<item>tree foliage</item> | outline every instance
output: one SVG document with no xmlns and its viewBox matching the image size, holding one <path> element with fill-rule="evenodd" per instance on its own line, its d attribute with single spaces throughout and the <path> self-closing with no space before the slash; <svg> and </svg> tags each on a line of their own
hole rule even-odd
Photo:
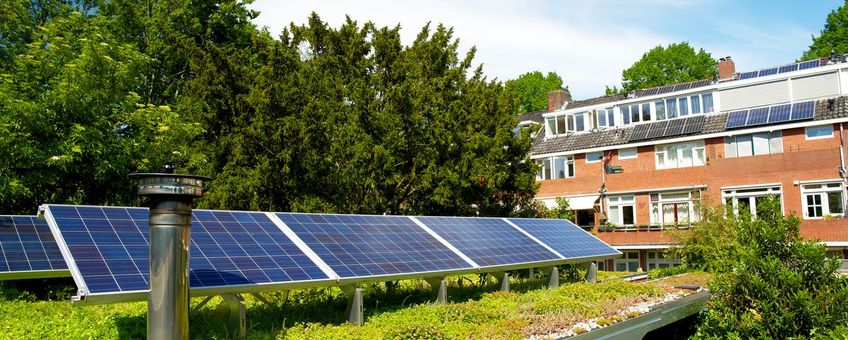
<svg viewBox="0 0 848 340">
<path fill-rule="evenodd" d="M 807 51 L 804 51 L 801 59 L 806 60 L 828 56 L 833 52 L 840 54 L 844 54 L 848 53 L 848 0 L 844 5 L 832 11 L 828 15 L 824 27 L 819 36 L 812 36 L 812 43 Z"/>
<path fill-rule="evenodd" d="M 540 111 L 547 109 L 547 92 L 564 89 L 567 93 L 568 88 L 562 89 L 563 80 L 554 72 L 548 72 L 545 76 L 542 72 L 538 71 L 528 72 L 521 75 L 515 79 L 507 81 L 507 86 L 511 86 L 516 98 L 519 113 Z"/>
<path fill-rule="evenodd" d="M 721 338 L 806 338 L 813 334 L 843 325 L 848 317 L 848 306 L 843 303 L 848 296 L 848 281 L 836 273 L 840 265 L 839 260 L 827 258 L 825 245 L 814 241 L 806 241 L 801 238 L 799 230 L 800 219 L 796 216 L 783 217 L 779 199 L 772 197 L 763 202 L 755 219 L 746 213 L 734 218 L 736 227 L 733 235 L 739 246 L 721 263 L 727 267 L 718 273 L 709 287 L 713 295 L 709 308 L 704 314 L 703 321 L 698 330 L 698 337 Z"/>
<path fill-rule="evenodd" d="M 716 63 L 710 54 L 701 49 L 697 51 L 686 42 L 670 44 L 666 47 L 659 45 L 645 53 L 640 60 L 636 61 L 632 66 L 622 72 L 622 91 L 628 92 L 636 90 L 677 83 L 699 80 L 714 77 L 716 70 Z"/>
</svg>

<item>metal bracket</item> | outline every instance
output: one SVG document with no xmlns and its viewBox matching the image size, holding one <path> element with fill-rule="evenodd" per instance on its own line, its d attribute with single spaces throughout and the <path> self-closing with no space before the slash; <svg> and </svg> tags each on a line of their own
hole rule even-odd
<svg viewBox="0 0 848 340">
<path fill-rule="evenodd" d="M 363 293 L 363 289 L 353 286 L 341 286 L 342 291 L 348 296 L 348 300 L 345 313 L 348 317 L 347 322 L 360 326 L 362 326 L 364 322 L 364 312 Z"/>
<path fill-rule="evenodd" d="M 246 336 L 246 321 L 244 299 L 240 294 L 226 294 L 222 295 L 223 301 L 226 305 L 229 311 L 228 325 L 228 329 L 232 332 L 238 331 L 236 337 L 243 338 Z"/>
<path fill-rule="evenodd" d="M 273 304 L 261 294 L 257 292 L 253 292 L 252 295 L 258 300 L 262 302 L 270 307 L 274 307 L 275 305 Z M 285 294 L 288 295 L 288 290 L 287 291 L 286 289 Z"/>
<path fill-rule="evenodd" d="M 191 309 L 190 313 L 192 316 L 199 312 L 199 310 L 209 302 L 214 296 L 207 296 L 196 306 L 192 309 Z"/>
<path fill-rule="evenodd" d="M 425 281 L 430 285 L 432 289 L 438 289 L 435 303 L 440 303 L 442 304 L 447 302 L 447 291 L 446 282 L 444 277 L 438 277 L 434 278 L 425 278 Z"/>
</svg>

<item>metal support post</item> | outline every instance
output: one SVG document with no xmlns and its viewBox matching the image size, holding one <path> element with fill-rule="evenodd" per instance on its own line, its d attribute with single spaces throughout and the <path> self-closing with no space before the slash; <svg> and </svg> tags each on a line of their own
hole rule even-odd
<svg viewBox="0 0 848 340">
<path fill-rule="evenodd" d="M 362 326 L 364 322 L 364 313 L 363 292 L 362 288 L 351 286 L 342 286 L 341 288 L 348 297 L 348 300 L 345 313 L 348 317 L 348 322 L 360 326 Z"/>
<path fill-rule="evenodd" d="M 500 287 L 500 291 L 505 292 L 509 292 L 510 290 L 509 273 L 507 272 L 503 272 L 498 281 L 499 281 Z"/>
<path fill-rule="evenodd" d="M 529 268 L 528 277 L 529 280 L 532 281 L 535 279 L 535 272 L 533 267 Z"/>
<path fill-rule="evenodd" d="M 549 283 L 548 284 L 548 288 L 551 289 L 557 289 L 559 286 L 559 275 L 558 268 L 554 266 L 555 267 L 551 267 Z"/>
<path fill-rule="evenodd" d="M 447 303 L 447 293 L 446 280 L 442 277 L 437 278 L 426 278 L 425 281 L 430 285 L 432 289 L 438 289 L 435 303 Z"/>
<path fill-rule="evenodd" d="M 244 338 L 246 335 L 246 314 L 244 302 L 244 298 L 238 294 L 226 294 L 221 296 L 229 312 L 228 321 L 228 329 L 231 335 L 235 334 L 237 338 Z"/>
<path fill-rule="evenodd" d="M 597 266 L 595 262 L 589 262 L 586 277 L 586 282 L 591 283 L 596 283 L 597 281 Z"/>
</svg>

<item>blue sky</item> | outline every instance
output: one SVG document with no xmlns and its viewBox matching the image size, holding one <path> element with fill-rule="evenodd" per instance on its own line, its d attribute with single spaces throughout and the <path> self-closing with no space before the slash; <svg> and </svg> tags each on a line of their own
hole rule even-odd
<svg viewBox="0 0 848 340">
<path fill-rule="evenodd" d="M 792 62 L 809 46 L 813 34 L 818 34 L 823 27 L 827 14 L 845 3 L 841 0 L 788 1 L 676 0 L 594 1 L 517 1 L 495 0 L 454 1 L 446 0 L 416 1 L 345 0 L 301 1 L 257 0 L 251 7 L 262 12 L 254 23 L 267 27 L 276 36 L 290 21 L 301 25 L 313 10 L 333 26 L 341 25 L 346 14 L 360 22 L 371 21 L 381 26 L 401 25 L 403 42 L 409 44 L 426 22 L 441 23 L 454 28 L 462 50 L 466 51 L 472 46 L 477 46 L 476 63 L 483 64 L 484 73 L 491 79 L 507 80 L 529 71 L 554 71 L 562 77 L 576 99 L 587 98 L 603 95 L 605 85 L 619 85 L 622 71 L 639 59 L 643 53 L 659 44 L 687 41 L 696 48 L 703 48 L 715 58 L 732 56 L 739 72 Z"/>
</svg>

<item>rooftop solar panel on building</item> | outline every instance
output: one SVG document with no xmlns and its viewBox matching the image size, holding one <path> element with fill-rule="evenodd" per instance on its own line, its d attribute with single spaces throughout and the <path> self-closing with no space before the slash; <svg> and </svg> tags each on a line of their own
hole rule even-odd
<svg viewBox="0 0 848 340">
<path fill-rule="evenodd" d="M 740 74 L 739 79 L 747 79 L 754 78 L 758 77 L 758 71 L 753 71 L 749 72 L 745 72 Z"/>
<path fill-rule="evenodd" d="M 406 274 L 443 271 L 472 268 L 472 266 L 409 218 L 404 216 L 382 216 L 275 213 L 281 220 L 341 278 L 377 276 L 395 274 Z"/>
<path fill-rule="evenodd" d="M 702 132 L 705 119 L 703 115 L 696 116 L 690 117 L 685 120 L 684 128 L 683 129 L 682 134 L 689 134 L 698 132 Z"/>
<path fill-rule="evenodd" d="M 674 136 L 682 134 L 684 127 L 686 119 L 679 118 L 677 119 L 673 119 L 669 121 L 669 124 L 666 129 L 664 137 Z"/>
<path fill-rule="evenodd" d="M 464 254 L 481 267 L 504 266 L 514 264 L 557 261 L 562 259 L 539 243 L 517 230 L 502 219 L 494 218 L 433 217 L 423 217 L 415 217 L 433 231 Z"/>
<path fill-rule="evenodd" d="M 506 219 L 568 259 L 581 258 L 587 258 L 620 254 L 621 253 L 600 240 L 569 221 L 556 219 L 533 219 L 510 218 Z"/>
<path fill-rule="evenodd" d="M 778 105 L 770 107 L 768 123 L 772 123 L 786 121 L 790 120 L 790 116 L 791 106 L 789 103 L 784 105 Z"/>
<path fill-rule="evenodd" d="M 69 276 L 66 265 L 57 244 L 54 239 L 46 222 L 40 220 L 34 216 L 0 216 L 0 278 L 18 279 L 27 278 L 44 278 L 62 276 Z"/>
<path fill-rule="evenodd" d="M 647 138 L 650 139 L 659 138 L 664 136 L 665 134 L 666 127 L 668 126 L 668 121 L 663 121 L 659 122 L 656 122 L 651 124 L 648 133 Z"/>
<path fill-rule="evenodd" d="M 809 101 L 805 102 L 796 103 L 792 105 L 791 114 L 791 120 L 796 120 L 809 119 L 814 117 L 815 105 L 815 101 Z"/>
<path fill-rule="evenodd" d="M 747 120 L 744 126 L 752 126 L 766 124 L 768 121 L 769 107 L 763 107 L 765 108 L 750 109 Z"/>
<path fill-rule="evenodd" d="M 806 61 L 799 64 L 799 69 L 801 70 L 813 68 L 821 66 L 820 65 L 820 59 L 816 59 L 814 60 Z"/>
<path fill-rule="evenodd" d="M 642 92 L 642 96 L 647 96 L 656 95 L 658 91 L 658 88 L 650 88 L 652 89 L 647 89 Z"/>
<path fill-rule="evenodd" d="M 640 124 L 635 126 L 630 138 L 630 141 L 634 141 L 646 139 L 648 134 L 648 131 L 651 125 L 652 124 Z"/>
<path fill-rule="evenodd" d="M 748 110 L 743 110 L 739 111 L 735 111 L 728 114 L 728 120 L 727 118 L 726 128 L 735 128 L 744 126 L 747 120 Z"/>
<path fill-rule="evenodd" d="M 778 73 L 778 68 L 772 68 L 768 69 L 760 70 L 758 76 L 761 77 L 766 76 L 773 75 Z"/>
<path fill-rule="evenodd" d="M 788 72 L 797 71 L 798 69 L 798 64 L 788 64 L 790 65 L 785 65 L 780 67 L 779 69 L 779 73 L 784 73 Z"/>
<path fill-rule="evenodd" d="M 673 92 L 674 86 L 672 85 L 668 85 L 670 86 L 664 86 L 657 89 L 657 94 L 663 94 L 671 92 Z"/>
<path fill-rule="evenodd" d="M 692 87 L 693 83 L 689 82 L 691 83 L 687 83 L 679 84 L 674 86 L 674 91 L 680 91 L 689 89 Z"/>
<path fill-rule="evenodd" d="M 331 279 L 278 228 L 265 213 L 249 212 L 195 210 L 192 217 L 190 260 L 190 288 L 231 287 L 261 284 L 296 282 L 312 280 L 327 280 Z M 149 288 L 148 278 L 149 272 L 148 213 L 146 208 L 47 205 L 45 213 L 60 247 L 64 247 L 69 263 L 75 264 L 71 271 L 82 294 L 109 294 L 145 291 Z"/>
</svg>

